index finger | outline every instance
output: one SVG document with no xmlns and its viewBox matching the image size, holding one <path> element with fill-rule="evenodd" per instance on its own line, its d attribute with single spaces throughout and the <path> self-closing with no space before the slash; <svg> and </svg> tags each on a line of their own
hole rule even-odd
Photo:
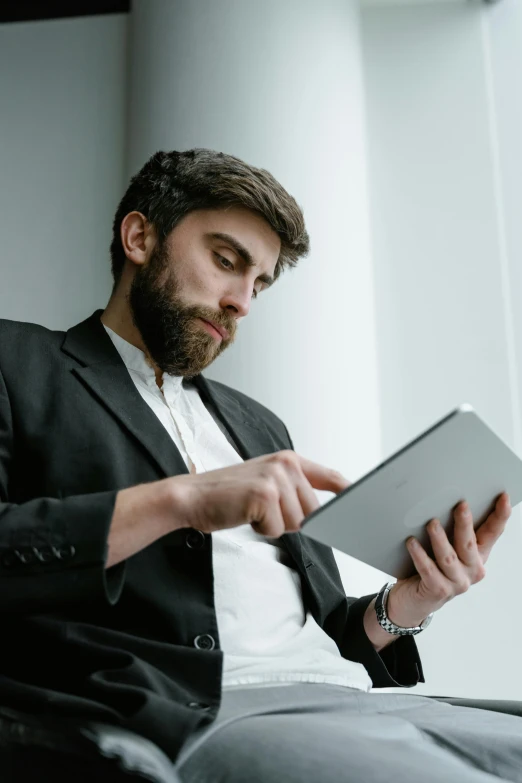
<svg viewBox="0 0 522 783">
<path fill-rule="evenodd" d="M 347 479 L 338 471 L 329 468 L 299 455 L 298 455 L 303 472 L 313 488 L 338 493 L 350 486 L 351 482 Z"/>
</svg>

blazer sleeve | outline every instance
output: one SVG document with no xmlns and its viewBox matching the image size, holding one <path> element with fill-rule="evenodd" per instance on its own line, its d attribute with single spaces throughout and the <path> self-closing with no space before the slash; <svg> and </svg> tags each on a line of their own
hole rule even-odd
<svg viewBox="0 0 522 783">
<path fill-rule="evenodd" d="M 9 480 L 15 454 L 13 426 L 9 400 L 3 377 L 0 371 L 0 613 L 26 613 L 59 612 L 79 602 L 100 600 L 110 605 L 117 602 L 123 586 L 125 570 L 125 562 L 106 570 L 107 540 L 116 500 L 116 490 L 69 497 L 65 499 L 36 498 L 22 504 L 9 503 Z"/>
<path fill-rule="evenodd" d="M 340 650 L 343 657 L 364 664 L 375 688 L 390 687 L 413 687 L 419 682 L 425 682 L 422 665 L 414 637 L 410 636 L 399 636 L 388 646 L 377 652 L 364 630 L 363 618 L 367 607 L 376 595 L 374 594 L 357 598 L 346 598 L 348 612 L 341 638 Z"/>
</svg>

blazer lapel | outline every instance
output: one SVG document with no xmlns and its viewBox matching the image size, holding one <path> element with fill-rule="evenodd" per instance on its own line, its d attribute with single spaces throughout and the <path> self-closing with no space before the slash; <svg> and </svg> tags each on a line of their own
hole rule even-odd
<svg viewBox="0 0 522 783">
<path fill-rule="evenodd" d="M 133 437 L 144 447 L 159 469 L 166 477 L 189 472 L 179 451 L 160 421 L 142 398 L 136 388 L 125 365 L 100 321 L 102 310 L 98 310 L 86 320 L 68 330 L 62 347 L 63 351 L 79 361 L 83 366 L 73 369 L 73 373 L 124 426 Z"/>
<path fill-rule="evenodd" d="M 240 403 L 230 390 L 221 384 L 207 379 L 200 374 L 193 379 L 194 384 L 198 390 L 204 403 L 210 402 L 215 411 L 232 436 L 243 459 L 248 459 L 274 452 L 280 449 L 264 424 L 246 405 Z"/>
<path fill-rule="evenodd" d="M 73 373 L 145 448 L 163 474 L 169 476 L 188 472 L 182 456 L 163 426 L 137 391 L 125 365 L 100 321 L 102 310 L 97 310 L 92 316 L 68 330 L 62 347 L 63 351 L 80 362 L 83 366 L 73 369 Z M 273 439 L 264 424 L 223 385 L 209 380 L 200 375 L 192 379 L 204 402 L 209 402 L 235 441 L 242 457 L 247 459 L 276 451 L 280 448 Z"/>
</svg>

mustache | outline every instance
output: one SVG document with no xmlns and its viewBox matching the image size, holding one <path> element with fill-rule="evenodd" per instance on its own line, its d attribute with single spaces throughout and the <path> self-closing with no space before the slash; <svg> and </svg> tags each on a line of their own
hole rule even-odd
<svg viewBox="0 0 522 783">
<path fill-rule="evenodd" d="M 184 313 L 187 318 L 200 318 L 214 323 L 219 326 L 223 327 L 229 334 L 231 339 L 235 336 L 237 329 L 237 321 L 231 316 L 226 316 L 225 314 L 216 312 L 212 309 L 207 307 L 193 305 L 195 306 L 184 307 Z"/>
</svg>

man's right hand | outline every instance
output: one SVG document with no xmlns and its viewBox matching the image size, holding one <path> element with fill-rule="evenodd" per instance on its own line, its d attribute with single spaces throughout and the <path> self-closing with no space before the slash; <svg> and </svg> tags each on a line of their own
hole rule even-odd
<svg viewBox="0 0 522 783">
<path fill-rule="evenodd" d="M 284 450 L 252 459 L 237 465 L 198 474 L 182 475 L 169 479 L 176 494 L 175 513 L 177 526 L 195 528 L 205 533 L 209 533 L 250 523 L 256 532 L 269 537 L 279 537 L 284 533 L 298 531 L 304 518 L 321 506 L 313 490 L 324 490 L 337 493 L 347 488 L 351 483 L 339 473 L 307 459 L 290 450 Z"/>
<path fill-rule="evenodd" d="M 318 508 L 320 504 L 313 490 L 318 489 L 337 493 L 349 486 L 349 482 L 339 473 L 304 458 L 289 449 L 252 459 L 240 464 L 199 474 L 184 474 L 123 489 L 117 493 L 108 539 L 108 553 L 104 567 L 109 568 L 131 557 L 163 536 L 180 528 L 195 528 L 207 533 L 250 523 L 257 532 L 269 537 L 280 537 L 283 533 L 297 531 L 305 517 Z"/>
</svg>

